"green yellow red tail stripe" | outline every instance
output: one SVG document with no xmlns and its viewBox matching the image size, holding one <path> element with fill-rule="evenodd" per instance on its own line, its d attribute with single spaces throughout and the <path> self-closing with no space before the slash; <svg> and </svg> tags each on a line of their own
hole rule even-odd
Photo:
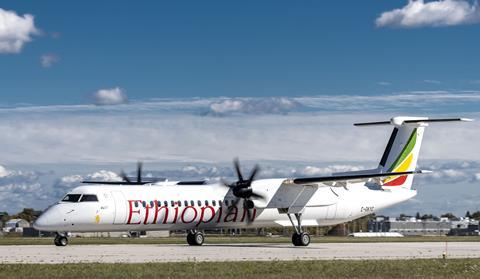
<svg viewBox="0 0 480 279">
<path fill-rule="evenodd" d="M 416 144 L 417 138 L 417 129 L 414 129 L 407 143 L 402 151 L 387 172 L 404 172 L 410 169 L 412 162 L 414 158 L 413 150 Z M 386 178 L 383 182 L 383 186 L 400 186 L 404 184 L 408 176 L 395 176 Z"/>
</svg>

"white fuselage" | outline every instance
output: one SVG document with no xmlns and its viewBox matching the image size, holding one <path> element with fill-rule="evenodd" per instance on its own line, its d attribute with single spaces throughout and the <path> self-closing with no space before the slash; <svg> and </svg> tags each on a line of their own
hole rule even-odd
<svg viewBox="0 0 480 279">
<path fill-rule="evenodd" d="M 82 194 L 96 195 L 99 201 L 71 202 L 60 202 L 48 208 L 34 224 L 35 228 L 44 231 L 69 232 L 135 231 L 142 230 L 187 230 L 221 228 L 233 228 L 279 226 L 291 226 L 288 216 L 275 207 L 269 207 L 269 203 L 285 179 L 264 179 L 254 181 L 252 187 L 255 192 L 263 195 L 266 200 L 254 200 L 255 208 L 251 210 L 253 222 L 248 222 L 248 215 L 242 202 L 229 209 L 235 198 L 229 189 L 219 184 L 199 185 L 177 185 L 167 182 L 141 186 L 109 186 L 101 185 L 83 186 L 73 189 L 69 194 Z M 394 190 L 370 189 L 363 182 L 342 187 L 331 187 L 321 185 L 308 202 L 302 212 L 302 225 L 307 226 L 322 226 L 338 224 L 364 216 L 409 199 L 416 195 L 416 190 L 400 188 Z"/>
</svg>

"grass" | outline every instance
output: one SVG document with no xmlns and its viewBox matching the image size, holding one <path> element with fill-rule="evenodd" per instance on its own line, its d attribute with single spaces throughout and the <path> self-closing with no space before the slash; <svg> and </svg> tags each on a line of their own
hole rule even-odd
<svg viewBox="0 0 480 279">
<path fill-rule="evenodd" d="M 260 278 L 264 279 L 273 278 L 478 278 L 480 273 L 480 259 L 422 260 L 403 260 L 347 261 L 342 260 L 334 261 L 284 261 L 262 262 L 211 262 L 154 263 L 132 264 L 61 264 L 56 265 L 24 264 L 0 264 L 0 278 L 194 278 L 198 279 L 207 278 L 240 278 L 244 279 L 251 278 Z"/>
<path fill-rule="evenodd" d="M 414 237 L 392 238 L 385 237 L 365 238 L 343 237 L 312 237 L 312 243 L 359 243 L 382 242 L 463 242 L 480 241 L 480 236 L 461 237 L 449 236 L 451 237 L 441 236 Z M 70 245 L 113 244 L 186 244 L 185 237 L 151 238 L 70 238 Z M 238 236 L 234 237 L 220 236 L 210 236 L 206 235 L 206 244 L 234 243 L 291 243 L 290 237 L 270 237 L 248 236 Z M 4 237 L 0 239 L 0 245 L 52 245 L 54 238 L 40 238 Z"/>
</svg>

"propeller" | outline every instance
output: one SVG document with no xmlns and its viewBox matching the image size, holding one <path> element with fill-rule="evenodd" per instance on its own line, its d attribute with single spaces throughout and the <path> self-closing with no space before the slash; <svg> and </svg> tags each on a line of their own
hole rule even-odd
<svg viewBox="0 0 480 279">
<path fill-rule="evenodd" d="M 252 219 L 252 213 L 251 211 L 254 207 L 254 203 L 251 198 L 264 199 L 266 198 L 264 196 L 254 192 L 251 186 L 260 169 L 259 165 L 255 165 L 250 174 L 248 179 L 244 179 L 242 174 L 239 160 L 236 157 L 233 162 L 235 171 L 238 178 L 237 182 L 229 183 L 231 184 L 222 181 L 222 184 L 232 190 L 232 192 L 236 199 L 233 204 L 230 205 L 228 210 L 227 215 L 230 214 L 234 207 L 237 207 L 238 203 L 243 199 L 243 204 L 247 211 L 247 223 L 251 223 Z"/>
<path fill-rule="evenodd" d="M 142 177 L 143 163 L 139 161 L 137 164 L 137 168 L 136 181 L 135 180 L 134 182 L 135 178 L 128 177 L 128 176 L 122 169 L 120 173 L 121 174 L 119 174 L 123 181 L 82 181 L 82 183 L 91 184 L 100 184 L 121 185 L 142 185 L 150 183 L 152 183 L 165 179 L 157 178 L 151 178 L 147 181 L 142 180 Z"/>
<path fill-rule="evenodd" d="M 143 163 L 140 161 L 138 161 L 137 164 L 137 172 L 136 181 L 131 181 L 130 177 L 128 177 L 126 173 L 122 170 L 121 169 L 120 175 L 125 182 L 130 183 L 142 184 L 142 175 Z"/>
</svg>

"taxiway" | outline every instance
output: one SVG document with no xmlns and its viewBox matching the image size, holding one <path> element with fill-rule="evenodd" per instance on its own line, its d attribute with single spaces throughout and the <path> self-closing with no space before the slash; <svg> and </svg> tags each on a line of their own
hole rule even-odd
<svg viewBox="0 0 480 279">
<path fill-rule="evenodd" d="M 65 247 L 57 247 L 53 245 L 20 245 L 0 246 L 0 263 L 47 263 L 51 264 L 92 262 L 107 263 L 179 262 L 186 261 L 246 261 L 299 260 L 332 260 L 337 259 L 356 260 L 389 259 L 442 258 L 445 251 L 448 258 L 480 258 L 480 242 L 425 242 L 403 242 L 401 243 L 314 243 L 307 247 L 294 247 L 289 244 L 214 244 L 195 247 L 184 245 L 72 245 Z"/>
</svg>

